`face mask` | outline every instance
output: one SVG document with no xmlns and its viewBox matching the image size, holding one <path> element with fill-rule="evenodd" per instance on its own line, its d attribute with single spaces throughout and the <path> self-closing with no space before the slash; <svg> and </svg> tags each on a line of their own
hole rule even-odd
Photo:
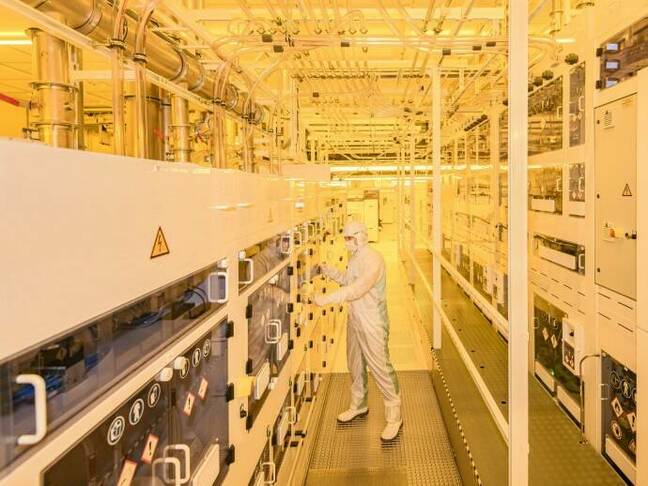
<svg viewBox="0 0 648 486">
<path fill-rule="evenodd" d="M 357 247 L 355 239 L 351 239 L 353 240 L 345 240 L 345 246 L 348 251 L 352 253 L 354 253 L 357 249 Z"/>
</svg>

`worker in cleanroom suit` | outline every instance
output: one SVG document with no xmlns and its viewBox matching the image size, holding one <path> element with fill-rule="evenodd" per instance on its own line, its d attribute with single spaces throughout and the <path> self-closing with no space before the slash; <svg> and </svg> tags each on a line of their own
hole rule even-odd
<svg viewBox="0 0 648 486">
<path fill-rule="evenodd" d="M 383 396 L 385 404 L 385 415 L 387 423 L 381 435 L 383 441 L 393 440 L 398 434 L 402 425 L 399 384 L 393 367 L 390 361 L 388 346 L 389 326 L 385 292 L 386 288 L 386 272 L 384 259 L 381 254 L 369 246 L 367 230 L 363 223 L 349 221 L 344 228 L 345 245 L 350 253 L 350 257 L 347 270 L 342 272 L 325 264 L 321 265 L 322 273 L 331 278 L 341 285 L 340 289 L 329 294 L 321 294 L 314 297 L 315 304 L 319 306 L 349 302 L 349 316 L 347 328 L 347 360 L 352 382 L 350 408 L 338 416 L 338 422 L 346 423 L 368 412 L 367 399 L 367 366 L 370 370 Z"/>
</svg>

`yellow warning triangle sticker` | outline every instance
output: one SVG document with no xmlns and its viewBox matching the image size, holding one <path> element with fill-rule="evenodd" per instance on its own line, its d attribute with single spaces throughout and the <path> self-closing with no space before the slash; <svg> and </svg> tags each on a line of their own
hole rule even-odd
<svg viewBox="0 0 648 486">
<path fill-rule="evenodd" d="M 171 253 L 170 251 L 165 237 L 161 227 L 158 227 L 157 233 L 154 242 L 150 257 L 151 259 Z"/>
<path fill-rule="evenodd" d="M 632 193 L 630 187 L 628 183 L 626 183 L 622 195 L 624 197 L 631 197 L 632 195 Z"/>
</svg>

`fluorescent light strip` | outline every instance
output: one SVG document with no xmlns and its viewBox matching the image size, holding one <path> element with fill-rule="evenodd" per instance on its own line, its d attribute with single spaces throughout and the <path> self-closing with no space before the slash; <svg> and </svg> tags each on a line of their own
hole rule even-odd
<svg viewBox="0 0 648 486">
<path fill-rule="evenodd" d="M 0 39 L 0 46 L 16 46 L 31 45 L 32 41 L 29 39 Z"/>
</svg>

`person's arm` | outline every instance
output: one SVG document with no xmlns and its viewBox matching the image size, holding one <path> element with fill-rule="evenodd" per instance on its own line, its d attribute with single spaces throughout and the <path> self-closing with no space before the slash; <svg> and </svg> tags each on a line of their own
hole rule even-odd
<svg viewBox="0 0 648 486">
<path fill-rule="evenodd" d="M 318 295 L 315 300 L 316 304 L 321 306 L 336 303 L 341 303 L 355 300 L 361 297 L 369 291 L 376 283 L 380 277 L 383 270 L 382 262 L 380 256 L 372 256 L 371 260 L 367 262 L 366 270 L 360 277 L 330 294 Z"/>
<path fill-rule="evenodd" d="M 320 265 L 321 272 L 326 276 L 330 278 L 340 285 L 345 285 L 347 282 L 347 271 L 343 272 L 337 269 L 336 267 L 328 265 L 324 263 Z"/>
</svg>

